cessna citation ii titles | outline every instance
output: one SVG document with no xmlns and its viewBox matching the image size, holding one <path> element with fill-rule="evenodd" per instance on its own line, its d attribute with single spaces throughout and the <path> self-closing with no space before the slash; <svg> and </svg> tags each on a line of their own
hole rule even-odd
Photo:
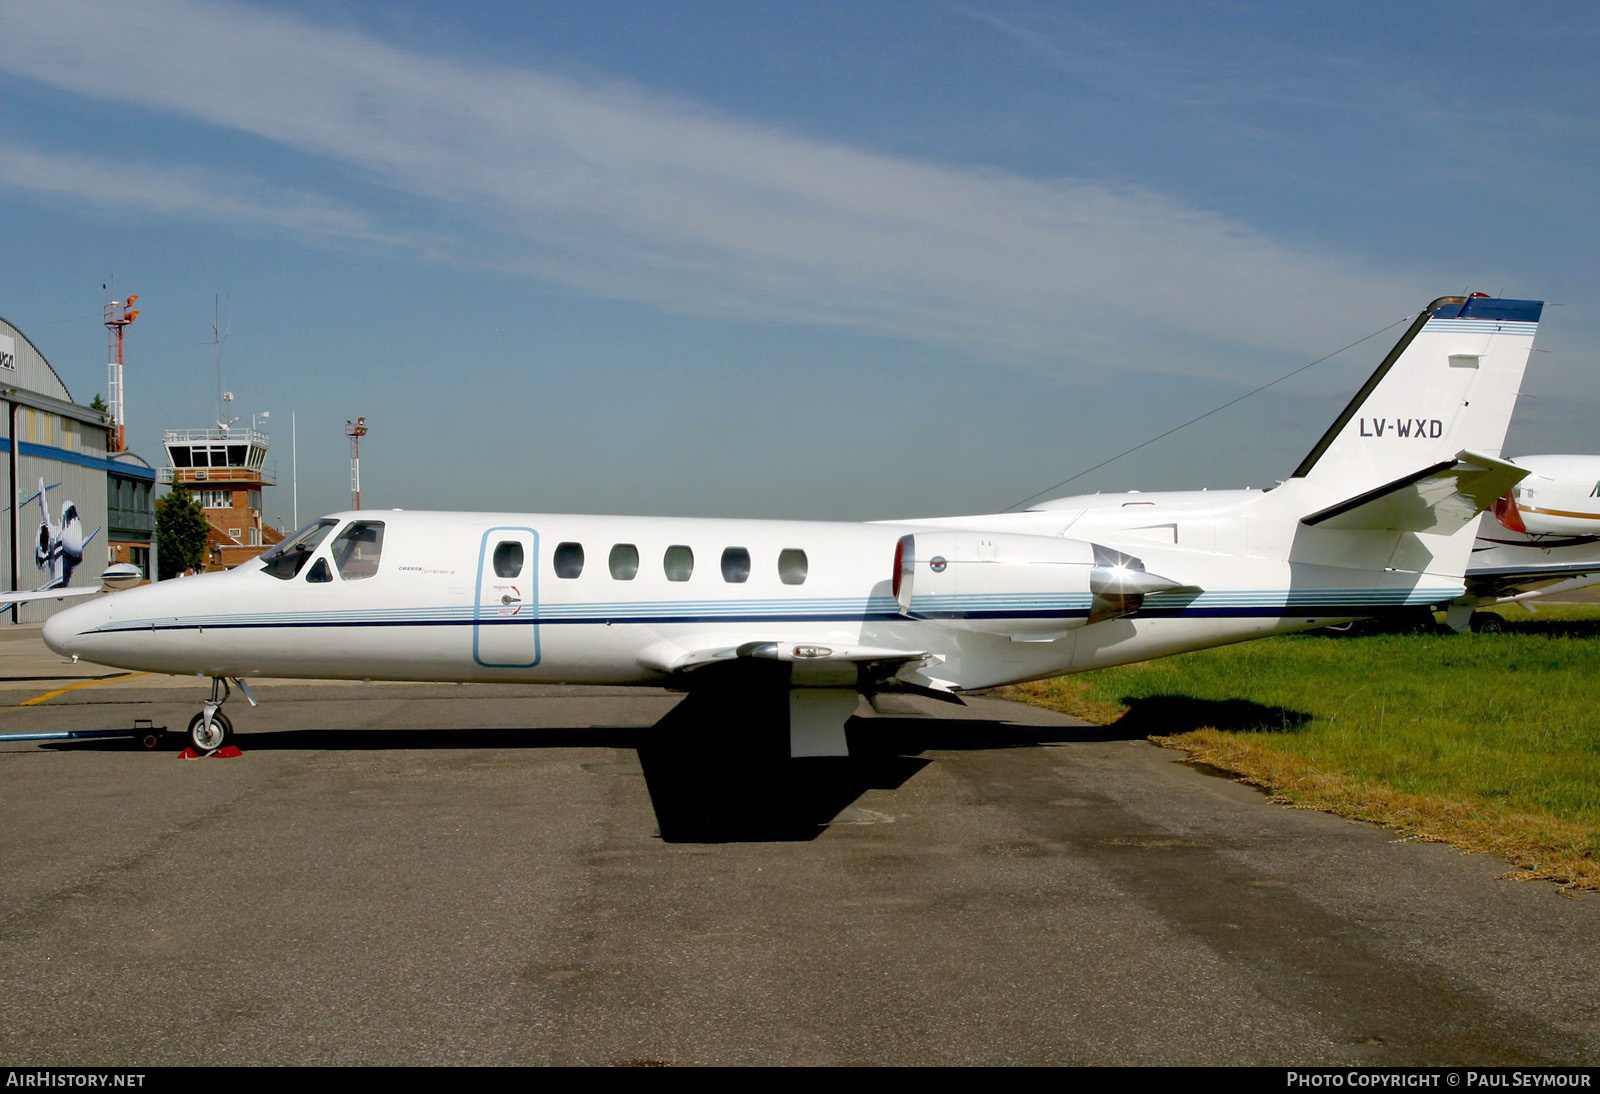
<svg viewBox="0 0 1600 1094">
<path fill-rule="evenodd" d="M 1423 311 L 1287 481 L 1267 490 L 1108 494 L 1051 501 L 1024 512 L 864 524 L 539 514 L 357 511 L 322 517 L 247 566 L 113 593 L 53 615 L 43 633 L 52 650 L 114 667 L 211 677 L 211 696 L 189 726 L 191 742 L 203 752 L 223 746 L 232 730 L 219 705 L 252 677 L 647 685 L 771 695 L 755 709 L 786 712 L 791 755 L 845 755 L 845 725 L 860 697 L 904 690 L 954 699 L 960 691 L 1089 670 L 1458 599 L 1480 516 L 1529 473 L 1499 457 L 1543 304 L 1476 296 L 1439 298 Z"/>
</svg>

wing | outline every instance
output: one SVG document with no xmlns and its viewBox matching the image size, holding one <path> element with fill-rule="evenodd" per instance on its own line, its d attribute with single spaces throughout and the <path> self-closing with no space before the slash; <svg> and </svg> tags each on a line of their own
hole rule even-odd
<svg viewBox="0 0 1600 1094">
<path fill-rule="evenodd" d="M 1548 563 L 1540 565 L 1471 567 L 1464 579 L 1468 593 L 1480 597 L 1506 598 L 1540 590 L 1548 592 L 1574 591 L 1600 582 L 1600 558 L 1587 562 Z"/>
<path fill-rule="evenodd" d="M 1465 575 L 1467 594 L 1481 598 L 1506 598 L 1571 591 L 1600 582 L 1600 537 L 1532 535 L 1509 531 L 1486 516 Z"/>
<path fill-rule="evenodd" d="M 58 587 L 39 590 L 16 592 L 0 592 L 0 609 L 23 603 L 37 601 L 98 594 L 104 591 L 101 587 L 80 587 L 64 588 Z"/>
<path fill-rule="evenodd" d="M 136 565 L 129 563 L 112 563 L 101 575 L 101 584 L 97 586 L 61 587 L 53 582 L 43 588 L 35 590 L 10 592 L 0 592 L 0 609 L 28 602 L 99 594 L 129 587 L 143 580 L 143 575 Z"/>
</svg>

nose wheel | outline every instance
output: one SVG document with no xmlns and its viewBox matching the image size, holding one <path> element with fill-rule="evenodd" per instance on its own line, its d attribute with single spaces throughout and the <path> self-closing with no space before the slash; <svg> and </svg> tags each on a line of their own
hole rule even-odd
<svg viewBox="0 0 1600 1094">
<path fill-rule="evenodd" d="M 211 680 L 211 693 L 202 710 L 193 717 L 188 726 L 187 735 L 191 747 L 200 755 L 209 755 L 229 744 L 234 733 L 231 721 L 220 709 L 231 695 L 228 678 L 214 676 Z M 241 679 L 235 678 L 236 682 L 251 706 L 256 706 L 256 701 L 247 684 Z"/>
<path fill-rule="evenodd" d="M 195 715 L 188 726 L 188 736 L 191 747 L 198 753 L 207 754 L 214 752 L 226 745 L 233 736 L 232 722 L 219 710 L 209 714 L 203 711 Z"/>
</svg>

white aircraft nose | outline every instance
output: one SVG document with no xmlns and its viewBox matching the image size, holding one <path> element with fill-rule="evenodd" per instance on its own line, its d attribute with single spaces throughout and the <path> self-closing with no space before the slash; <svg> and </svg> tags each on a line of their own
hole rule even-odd
<svg viewBox="0 0 1600 1094">
<path fill-rule="evenodd" d="M 84 604 L 70 607 L 51 616 L 45 623 L 43 629 L 43 638 L 47 646 L 53 651 L 64 656 L 77 656 L 79 651 L 73 648 L 83 631 L 98 624 L 106 616 L 104 611 L 98 604 Z"/>
</svg>

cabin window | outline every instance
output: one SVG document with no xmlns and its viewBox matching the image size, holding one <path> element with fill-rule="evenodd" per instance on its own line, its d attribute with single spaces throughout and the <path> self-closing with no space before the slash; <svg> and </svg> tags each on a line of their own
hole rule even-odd
<svg viewBox="0 0 1600 1094">
<path fill-rule="evenodd" d="M 323 583 L 332 581 L 332 575 L 329 567 L 326 558 L 318 558 L 310 569 L 306 580 L 311 583 Z"/>
<path fill-rule="evenodd" d="M 751 566 L 751 561 L 749 551 L 742 547 L 728 547 L 723 552 L 721 558 L 721 569 L 724 580 L 730 583 L 742 583 L 748 580 Z"/>
<path fill-rule="evenodd" d="M 805 550 L 789 548 L 781 551 L 778 562 L 779 575 L 782 583 L 789 585 L 799 585 L 805 582 L 808 572 L 808 559 Z"/>
<path fill-rule="evenodd" d="M 574 542 L 563 542 L 557 545 L 554 554 L 554 567 L 557 578 L 568 579 L 577 578 L 581 574 L 584 564 L 584 551 L 581 544 Z"/>
<path fill-rule="evenodd" d="M 359 580 L 372 577 L 377 573 L 383 538 L 384 523 L 380 521 L 354 521 L 345 528 L 334 541 L 331 552 L 335 566 L 341 578 L 345 580 Z"/>
<path fill-rule="evenodd" d="M 609 567 L 611 575 L 616 580 L 629 581 L 634 579 L 639 569 L 640 561 L 638 549 L 634 544 L 615 544 L 609 553 Z"/>
<path fill-rule="evenodd" d="M 685 545 L 672 545 L 667 548 L 664 555 L 663 563 L 666 576 L 669 581 L 680 582 L 688 581 L 693 573 L 694 561 L 692 549 Z"/>
<path fill-rule="evenodd" d="M 514 578 L 521 574 L 524 562 L 524 550 L 522 544 L 516 541 L 507 541 L 497 544 L 493 554 L 493 566 L 496 576 L 504 578 Z"/>
<path fill-rule="evenodd" d="M 323 518 L 305 526 L 293 535 L 260 556 L 264 572 L 282 580 L 292 579 L 299 573 L 313 553 L 337 522 L 330 518 Z"/>
</svg>

